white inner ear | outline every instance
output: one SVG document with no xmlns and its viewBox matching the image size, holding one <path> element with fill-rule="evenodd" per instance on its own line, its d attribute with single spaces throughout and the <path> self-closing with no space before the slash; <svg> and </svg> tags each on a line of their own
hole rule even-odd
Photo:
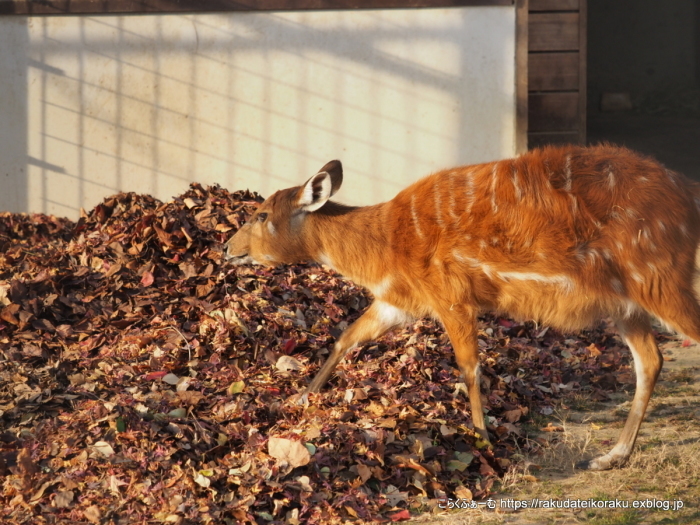
<svg viewBox="0 0 700 525">
<path fill-rule="evenodd" d="M 309 180 L 304 187 L 302 195 L 299 202 L 300 206 L 307 212 L 311 212 L 315 211 L 324 205 L 330 197 L 332 188 L 330 176 L 327 172 L 323 172 L 316 175 Z"/>
</svg>

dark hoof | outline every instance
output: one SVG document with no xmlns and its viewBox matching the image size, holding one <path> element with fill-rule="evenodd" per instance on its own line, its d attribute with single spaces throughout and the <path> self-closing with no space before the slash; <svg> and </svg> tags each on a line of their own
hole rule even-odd
<svg viewBox="0 0 700 525">
<path fill-rule="evenodd" d="M 576 463 L 575 466 L 576 469 L 585 470 L 596 470 L 591 468 L 591 464 L 593 460 L 583 460 Z"/>
</svg>

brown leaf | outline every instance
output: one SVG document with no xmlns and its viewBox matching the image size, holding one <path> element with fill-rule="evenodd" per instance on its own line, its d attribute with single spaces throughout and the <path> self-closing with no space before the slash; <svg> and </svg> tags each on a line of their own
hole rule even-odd
<svg viewBox="0 0 700 525">
<path fill-rule="evenodd" d="M 154 277 L 153 273 L 149 271 L 145 271 L 142 276 L 140 283 L 143 287 L 148 287 L 152 285 L 154 281 Z"/>
<path fill-rule="evenodd" d="M 53 505 L 57 508 L 65 508 L 70 506 L 74 498 L 74 494 L 73 491 L 58 491 L 55 496 L 53 501 Z"/>
<path fill-rule="evenodd" d="M 358 464 L 357 466 L 357 470 L 359 475 L 362 480 L 363 484 L 364 483 L 372 477 L 372 473 L 371 468 L 363 464 Z"/>
<path fill-rule="evenodd" d="M 291 370 L 296 371 L 303 370 L 304 366 L 299 360 L 291 356 L 283 355 L 276 361 L 275 365 L 278 370 L 284 372 Z"/>
<path fill-rule="evenodd" d="M 11 304 L 3 308 L 0 312 L 0 318 L 6 322 L 18 326 L 19 322 L 15 315 L 20 309 L 20 304 Z"/>
<path fill-rule="evenodd" d="M 591 343 L 587 348 L 590 354 L 594 357 L 596 357 L 602 355 L 602 351 L 597 347 L 595 343 Z"/>
<path fill-rule="evenodd" d="M 101 521 L 102 516 L 99 507 L 96 505 L 92 505 L 83 510 L 83 517 L 92 523 L 99 524 Z"/>
<path fill-rule="evenodd" d="M 20 474 L 25 481 L 25 483 L 35 475 L 38 473 L 39 469 L 32 459 L 30 454 L 29 448 L 25 447 L 20 452 L 17 457 L 17 465 L 19 469 Z"/>
<path fill-rule="evenodd" d="M 183 274 L 183 278 L 186 279 L 197 276 L 198 275 L 196 267 L 193 263 L 189 262 L 181 262 L 178 266 Z"/>
<path fill-rule="evenodd" d="M 473 494 L 471 490 L 464 486 L 460 485 L 454 491 L 455 496 L 461 500 L 470 501 L 473 499 Z"/>
<path fill-rule="evenodd" d="M 268 451 L 269 455 L 281 462 L 288 464 L 294 468 L 308 464 L 310 460 L 310 455 L 308 449 L 300 442 L 284 438 L 272 437 L 268 439 Z"/>
<path fill-rule="evenodd" d="M 196 391 L 178 391 L 177 394 L 180 399 L 186 404 L 193 406 L 197 405 L 204 397 L 203 393 Z"/>
<path fill-rule="evenodd" d="M 516 408 L 516 409 L 504 411 L 503 415 L 507 420 L 508 422 L 513 423 L 514 423 L 520 420 L 520 419 L 523 414 L 522 410 Z"/>
<path fill-rule="evenodd" d="M 548 422 L 547 426 L 545 427 L 540 428 L 541 431 L 548 432 L 564 432 L 564 428 L 561 426 L 554 425 L 552 422 Z"/>
</svg>

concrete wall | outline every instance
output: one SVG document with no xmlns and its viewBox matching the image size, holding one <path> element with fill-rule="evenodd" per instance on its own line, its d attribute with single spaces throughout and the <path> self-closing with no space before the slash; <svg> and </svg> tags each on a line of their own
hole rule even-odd
<svg viewBox="0 0 700 525">
<path fill-rule="evenodd" d="M 0 206 L 0 210 L 45 212 L 77 218 L 80 207 L 89 209 L 106 196 L 122 190 L 148 193 L 165 200 L 184 191 L 190 182 L 218 183 L 230 189 L 251 188 L 266 196 L 277 189 L 299 184 L 334 157 L 343 160 L 347 180 L 337 200 L 357 205 L 389 199 L 409 182 L 439 168 L 509 156 L 515 154 L 515 12 L 513 7 L 472 7 L 443 9 L 330 12 L 243 13 L 204 15 L 69 17 L 0 17 Z"/>
<path fill-rule="evenodd" d="M 700 3 L 696 0 L 671 0 L 667 1 L 649 0 L 588 0 L 588 59 L 589 107 L 595 110 L 599 105 L 601 92 L 627 91 L 631 93 L 634 99 L 655 91 L 672 91 L 700 87 Z"/>
</svg>

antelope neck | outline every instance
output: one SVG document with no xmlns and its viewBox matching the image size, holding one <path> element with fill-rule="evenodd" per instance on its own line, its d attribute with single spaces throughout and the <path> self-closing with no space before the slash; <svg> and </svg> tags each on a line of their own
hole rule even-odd
<svg viewBox="0 0 700 525">
<path fill-rule="evenodd" d="M 382 279 L 388 271 L 385 263 L 389 244 L 389 233 L 385 228 L 384 214 L 386 203 L 373 206 L 359 207 L 349 207 L 330 202 L 322 208 L 308 217 L 307 240 L 312 259 L 332 268 L 358 284 L 366 286 Z"/>
</svg>

